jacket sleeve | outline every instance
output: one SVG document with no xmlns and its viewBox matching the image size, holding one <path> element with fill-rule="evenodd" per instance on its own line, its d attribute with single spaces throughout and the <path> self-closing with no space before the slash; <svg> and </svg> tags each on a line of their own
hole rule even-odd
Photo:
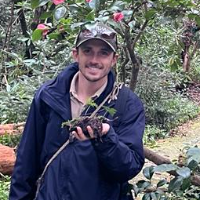
<svg viewBox="0 0 200 200">
<path fill-rule="evenodd" d="M 121 121 L 118 128 L 117 127 L 116 132 L 112 126 L 108 133 L 102 137 L 102 141 L 98 141 L 94 142 L 94 148 L 95 148 L 100 161 L 101 165 L 103 165 L 104 173 L 110 176 L 111 174 L 113 179 L 114 178 L 121 182 L 129 180 L 138 174 L 142 168 L 144 164 L 143 142 L 142 141 L 145 124 L 145 118 L 144 109 L 141 101 L 133 92 L 129 92 L 129 94 Z"/>
<path fill-rule="evenodd" d="M 28 117 L 26 123 L 24 130 L 17 152 L 17 157 L 14 169 L 11 180 L 10 192 L 9 197 L 10 200 L 26 200 L 33 199 L 36 189 L 36 182 L 38 175 L 41 171 L 40 164 L 40 157 L 45 130 L 45 121 L 41 111 L 42 111 L 41 104 L 39 99 L 36 95 L 32 102 Z"/>
</svg>

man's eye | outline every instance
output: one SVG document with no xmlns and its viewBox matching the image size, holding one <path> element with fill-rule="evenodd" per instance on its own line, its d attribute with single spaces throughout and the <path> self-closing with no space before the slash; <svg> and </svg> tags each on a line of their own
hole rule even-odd
<svg viewBox="0 0 200 200">
<path fill-rule="evenodd" d="M 83 52 L 86 54 L 90 53 L 90 49 L 85 49 Z"/>
<path fill-rule="evenodd" d="M 102 51 L 101 54 L 104 56 L 106 56 L 110 54 L 106 51 Z"/>
</svg>

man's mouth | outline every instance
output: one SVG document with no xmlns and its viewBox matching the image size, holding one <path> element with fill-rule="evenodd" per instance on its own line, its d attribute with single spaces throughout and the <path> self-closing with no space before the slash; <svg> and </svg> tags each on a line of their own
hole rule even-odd
<svg viewBox="0 0 200 200">
<path fill-rule="evenodd" d="M 87 65 L 86 68 L 97 69 L 102 69 L 102 67 L 98 65 Z"/>
</svg>

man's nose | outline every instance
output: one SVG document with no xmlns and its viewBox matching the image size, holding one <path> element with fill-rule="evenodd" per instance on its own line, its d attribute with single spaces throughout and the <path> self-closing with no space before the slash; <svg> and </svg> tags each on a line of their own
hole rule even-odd
<svg viewBox="0 0 200 200">
<path fill-rule="evenodd" d="M 98 54 L 93 54 L 90 61 L 92 64 L 98 64 L 99 61 Z"/>
</svg>

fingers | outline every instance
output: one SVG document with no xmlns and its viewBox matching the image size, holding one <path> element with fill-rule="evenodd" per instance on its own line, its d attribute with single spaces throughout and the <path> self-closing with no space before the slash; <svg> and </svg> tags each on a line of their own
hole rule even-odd
<svg viewBox="0 0 200 200">
<path fill-rule="evenodd" d="M 108 134 L 107 133 L 110 129 L 110 125 L 106 123 L 102 123 L 102 135 Z"/>
<path fill-rule="evenodd" d="M 76 130 L 78 131 L 73 131 L 72 133 L 75 137 L 76 138 L 81 141 L 83 141 L 89 139 L 94 139 L 95 137 L 93 129 L 92 130 L 91 126 L 87 126 L 87 130 L 89 134 L 89 137 L 86 137 L 81 128 L 82 127 L 77 127 Z M 109 132 L 110 126 L 110 125 L 106 123 L 102 123 L 102 133 L 100 134 L 101 136 L 107 134 L 108 130 Z"/>
<path fill-rule="evenodd" d="M 95 138 L 93 128 L 92 130 L 91 126 L 87 126 L 87 129 L 91 139 L 94 138 Z"/>
<path fill-rule="evenodd" d="M 87 139 L 88 139 L 84 134 L 81 128 L 79 127 L 76 128 L 77 131 L 73 131 L 72 134 L 74 134 L 75 138 L 76 138 L 81 141 L 83 141 Z"/>
</svg>

